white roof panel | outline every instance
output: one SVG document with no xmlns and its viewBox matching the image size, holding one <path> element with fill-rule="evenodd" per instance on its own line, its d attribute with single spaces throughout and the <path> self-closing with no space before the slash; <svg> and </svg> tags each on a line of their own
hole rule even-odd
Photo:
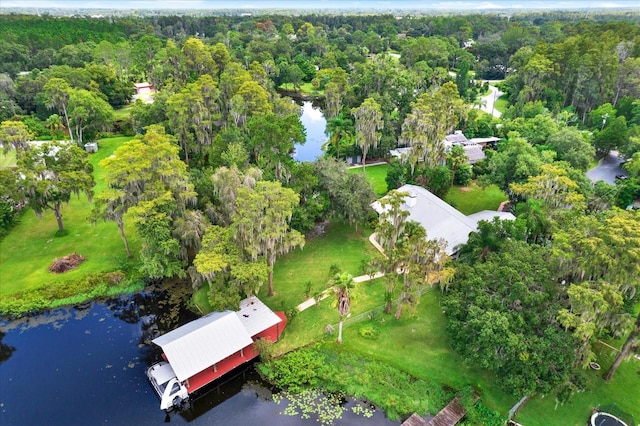
<svg viewBox="0 0 640 426">
<path fill-rule="evenodd" d="M 160 346 L 180 381 L 183 381 L 235 353 L 253 343 L 253 336 L 282 321 L 277 315 L 255 296 L 251 296 L 241 301 L 239 311 L 214 312 L 192 321 L 153 340 L 156 345 Z"/>
<path fill-rule="evenodd" d="M 153 340 L 154 343 L 161 347 L 168 360 L 175 372 L 178 379 L 182 381 L 211 366 L 254 342 L 234 311 L 224 311 L 210 314 L 182 326 Z"/>
<path fill-rule="evenodd" d="M 250 336 L 254 336 L 274 325 L 279 323 L 283 320 L 255 296 L 251 296 L 248 298 L 243 300 L 240 304 L 240 311 L 235 312 Z"/>
<path fill-rule="evenodd" d="M 457 210 L 453 207 L 424 188 L 407 184 L 397 189 L 398 192 L 406 192 L 410 194 L 401 208 L 409 213 L 408 220 L 420 223 L 426 231 L 428 239 L 443 239 L 447 244 L 446 253 L 450 255 L 456 252 L 456 247 L 467 242 L 470 233 L 477 231 L 477 225 L 480 220 L 490 221 L 495 217 L 505 220 L 515 220 L 515 216 L 508 212 L 502 212 L 486 210 L 467 216 Z M 377 213 L 382 214 L 382 206 L 378 200 L 370 205 Z"/>
</svg>

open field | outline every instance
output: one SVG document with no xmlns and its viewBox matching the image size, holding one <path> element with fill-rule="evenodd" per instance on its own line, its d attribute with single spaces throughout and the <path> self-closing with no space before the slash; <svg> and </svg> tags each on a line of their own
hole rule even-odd
<svg viewBox="0 0 640 426">
<path fill-rule="evenodd" d="M 44 212 L 42 219 L 37 218 L 32 210 L 25 212 L 20 221 L 0 243 L 0 295 L 5 302 L 12 297 L 21 294 L 28 295 L 33 291 L 39 289 L 51 293 L 57 286 L 62 287 L 76 283 L 92 275 L 127 269 L 133 260 L 127 259 L 125 251 L 115 223 L 98 221 L 94 224 L 91 219 L 91 206 L 84 195 L 78 198 L 73 197 L 69 205 L 65 205 L 62 210 L 65 231 L 60 236 L 53 211 Z M 98 164 L 100 160 L 112 154 L 119 145 L 130 138 L 110 138 L 99 141 L 99 151 L 91 156 L 90 160 L 93 165 L 96 182 L 95 193 L 104 188 L 104 171 Z M 47 269 L 53 260 L 71 253 L 78 253 L 88 258 L 79 267 L 63 274 L 53 274 Z M 127 231 L 133 254 L 139 251 L 139 239 L 130 227 Z"/>
<path fill-rule="evenodd" d="M 133 104 L 129 104 L 122 107 L 114 111 L 114 116 L 116 121 L 128 119 L 130 115 Z"/>
</svg>

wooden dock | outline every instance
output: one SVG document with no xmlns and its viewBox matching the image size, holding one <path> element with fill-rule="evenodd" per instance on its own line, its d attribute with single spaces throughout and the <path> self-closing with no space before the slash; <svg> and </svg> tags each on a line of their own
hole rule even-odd
<svg viewBox="0 0 640 426">
<path fill-rule="evenodd" d="M 437 414 L 434 418 L 427 422 L 427 421 L 415 413 L 404 422 L 403 421 L 402 426 L 454 426 L 463 418 L 467 411 L 460 405 L 458 397 L 455 397 L 452 401 Z M 474 401 L 477 401 L 478 397 L 474 397 Z"/>
<path fill-rule="evenodd" d="M 459 398 L 455 397 L 452 401 L 435 416 L 428 424 L 428 426 L 453 426 L 457 424 L 462 418 L 466 414 L 466 410 L 459 404 Z"/>
</svg>

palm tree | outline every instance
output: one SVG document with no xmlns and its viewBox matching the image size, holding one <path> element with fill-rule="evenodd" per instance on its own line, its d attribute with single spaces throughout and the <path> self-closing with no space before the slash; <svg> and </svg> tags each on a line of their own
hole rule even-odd
<svg viewBox="0 0 640 426">
<path fill-rule="evenodd" d="M 527 242 L 531 236 L 532 237 L 531 242 L 536 243 L 539 239 L 544 240 L 548 233 L 550 224 L 548 214 L 542 200 L 532 199 L 527 199 L 526 203 L 519 203 L 516 208 L 517 216 L 524 218 L 527 229 Z"/>
<path fill-rule="evenodd" d="M 50 130 L 52 140 L 56 140 L 56 133 L 64 128 L 62 121 L 62 118 L 57 114 L 53 114 L 48 117 L 45 123 L 46 127 Z"/>
<path fill-rule="evenodd" d="M 338 160 L 340 160 L 341 147 L 354 143 L 354 126 L 352 120 L 343 117 L 341 113 L 339 115 L 328 120 L 327 121 L 325 133 L 329 138 L 324 147 L 326 153 L 330 149 L 334 150 Z"/>
<path fill-rule="evenodd" d="M 351 301 L 351 291 L 355 285 L 352 275 L 347 273 L 337 273 L 330 281 L 337 294 L 337 308 L 340 315 L 340 319 L 338 331 L 338 336 L 337 343 L 342 345 L 342 331 L 344 318 L 349 314 Z"/>
</svg>

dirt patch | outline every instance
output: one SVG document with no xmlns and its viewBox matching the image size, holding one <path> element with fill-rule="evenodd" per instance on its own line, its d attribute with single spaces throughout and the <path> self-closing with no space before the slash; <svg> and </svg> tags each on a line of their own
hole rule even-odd
<svg viewBox="0 0 640 426">
<path fill-rule="evenodd" d="M 73 269 L 86 260 L 85 257 L 77 253 L 73 253 L 60 258 L 55 259 L 48 269 L 54 273 L 63 273 L 71 269 Z"/>
<path fill-rule="evenodd" d="M 464 187 L 459 187 L 459 190 L 462 192 L 466 192 L 471 191 L 471 188 L 467 186 L 462 186 Z"/>
</svg>

